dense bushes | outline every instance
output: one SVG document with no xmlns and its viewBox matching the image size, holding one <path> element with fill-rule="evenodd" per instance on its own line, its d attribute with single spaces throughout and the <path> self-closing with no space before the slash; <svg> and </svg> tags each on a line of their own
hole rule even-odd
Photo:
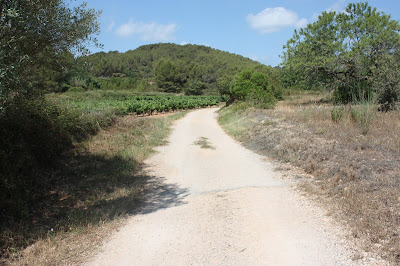
<svg viewBox="0 0 400 266">
<path fill-rule="evenodd" d="M 247 101 L 252 103 L 257 106 L 264 108 L 269 108 L 273 107 L 277 100 L 277 98 L 281 97 L 281 90 L 274 90 L 269 84 L 269 77 L 264 73 L 260 73 L 252 70 L 248 70 L 239 74 L 232 83 L 230 90 L 230 95 L 232 100 L 236 100 Z"/>
</svg>

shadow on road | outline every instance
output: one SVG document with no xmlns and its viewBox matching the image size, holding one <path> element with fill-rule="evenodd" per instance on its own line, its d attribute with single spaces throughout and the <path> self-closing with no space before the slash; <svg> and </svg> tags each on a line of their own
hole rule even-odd
<svg viewBox="0 0 400 266">
<path fill-rule="evenodd" d="M 184 200 L 188 194 L 188 189 L 181 188 L 176 184 L 171 184 L 165 183 L 165 177 L 153 177 L 147 177 L 145 198 L 142 203 L 137 213 L 143 214 L 147 214 L 156 211 L 160 209 L 164 209 L 181 205 L 188 203 Z"/>
</svg>

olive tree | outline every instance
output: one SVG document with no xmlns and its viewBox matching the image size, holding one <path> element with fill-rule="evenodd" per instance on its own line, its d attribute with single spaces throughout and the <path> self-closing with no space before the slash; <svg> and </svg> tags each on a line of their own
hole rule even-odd
<svg viewBox="0 0 400 266">
<path fill-rule="evenodd" d="M 92 36 L 100 31 L 97 19 L 100 13 L 86 7 L 86 3 L 73 8 L 69 7 L 63 0 L 0 0 L 0 108 L 12 98 L 18 96 L 30 97 L 40 90 L 38 70 L 49 62 L 57 62 L 57 57 L 66 52 L 83 55 L 88 52 L 87 46 L 90 42 L 98 45 L 97 39 Z"/>
</svg>

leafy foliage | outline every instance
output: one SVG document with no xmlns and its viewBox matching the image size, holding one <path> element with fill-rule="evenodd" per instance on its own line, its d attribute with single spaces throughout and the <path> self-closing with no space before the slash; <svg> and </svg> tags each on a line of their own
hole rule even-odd
<svg viewBox="0 0 400 266">
<path fill-rule="evenodd" d="M 207 88 L 206 87 L 201 81 L 197 80 L 191 80 L 187 86 L 184 90 L 185 95 L 201 95 L 203 94 L 203 90 Z"/>
<path fill-rule="evenodd" d="M 177 68 L 174 63 L 168 60 L 164 60 L 162 59 L 156 64 L 155 69 L 155 79 L 158 86 L 160 88 L 165 92 L 175 93 L 178 92 L 182 89 L 183 83 L 183 79 L 182 75 L 178 72 Z"/>
<path fill-rule="evenodd" d="M 373 75 L 371 80 L 372 86 L 375 90 L 379 92 L 378 97 L 378 101 L 381 105 L 381 111 L 388 111 L 396 108 L 396 104 L 400 99 L 400 56 L 398 52 L 395 56 L 383 55 L 376 61 L 376 65 L 372 67 L 372 73 Z"/>
<path fill-rule="evenodd" d="M 237 75 L 230 88 L 231 98 L 235 100 L 239 100 L 252 102 L 255 105 L 265 108 L 269 108 L 273 106 L 276 102 L 276 98 L 274 92 L 269 84 L 269 77 L 264 73 L 256 72 L 252 70 L 247 70 Z M 276 93 L 279 94 L 279 92 Z"/>
<path fill-rule="evenodd" d="M 54 72 L 43 73 L 45 68 L 52 69 L 62 67 L 61 63 L 72 59 L 65 57 L 67 51 L 73 51 L 83 54 L 87 52 L 85 46 L 88 42 L 97 41 L 90 36 L 100 30 L 96 19 L 99 13 L 91 9 L 86 9 L 85 3 L 71 10 L 62 0 L 20 0 L 18 1 L 0 1 L 0 104 L 4 104 L 11 97 L 22 94 L 26 96 L 35 94 L 43 84 L 43 76 Z M 55 70 L 60 73 L 59 69 Z"/>
<path fill-rule="evenodd" d="M 391 58 L 399 53 L 400 41 L 400 26 L 397 20 L 392 20 L 390 16 L 378 11 L 365 3 L 349 4 L 344 13 L 328 12 L 322 13 L 317 21 L 298 31 L 295 31 L 293 37 L 287 43 L 283 56 L 285 69 L 293 71 L 292 77 L 286 75 L 284 81 L 293 86 L 293 76 L 300 79 L 301 83 L 307 88 L 319 87 L 335 91 L 337 100 L 343 102 L 349 102 L 361 91 L 368 94 L 374 91 L 380 94 L 385 93 L 385 89 L 378 85 L 377 76 L 384 64 L 380 64 L 384 58 Z M 391 90 L 395 84 L 385 85 L 386 91 Z"/>
</svg>

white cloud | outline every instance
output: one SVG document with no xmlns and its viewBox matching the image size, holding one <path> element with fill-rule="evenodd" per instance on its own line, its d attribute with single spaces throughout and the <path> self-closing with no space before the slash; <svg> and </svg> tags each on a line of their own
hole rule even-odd
<svg viewBox="0 0 400 266">
<path fill-rule="evenodd" d="M 198 44 L 200 45 L 208 47 L 210 47 L 212 46 L 208 43 L 202 43 Z"/>
<path fill-rule="evenodd" d="M 276 32 L 286 27 L 294 27 L 301 28 L 306 26 L 308 22 L 307 19 L 303 18 L 300 19 L 296 13 L 283 7 L 276 7 L 274 8 L 267 8 L 255 15 L 251 14 L 247 16 L 246 20 L 250 26 L 254 29 L 259 30 L 262 34 Z"/>
<path fill-rule="evenodd" d="M 138 35 L 139 39 L 146 41 L 170 41 L 175 39 L 175 33 L 178 27 L 176 24 L 170 24 L 164 25 L 153 22 L 151 23 L 135 22 L 131 18 L 129 22 L 118 27 L 115 31 L 116 35 L 122 37 L 128 38 L 134 35 Z"/>
<path fill-rule="evenodd" d="M 107 27 L 106 31 L 108 32 L 112 31 L 115 25 L 115 23 L 113 20 Z"/>
<path fill-rule="evenodd" d="M 315 22 L 317 21 L 319 17 L 322 13 L 314 13 L 312 17 L 312 21 Z"/>
<path fill-rule="evenodd" d="M 273 63 L 277 64 L 274 62 L 273 61 L 273 57 L 269 56 L 265 56 L 251 55 L 252 56 L 248 56 L 248 58 L 254 61 L 256 61 L 263 64 L 268 65 L 275 64 Z"/>
<path fill-rule="evenodd" d="M 325 8 L 325 12 L 345 12 L 345 7 L 346 9 L 347 3 L 346 5 L 347 0 L 339 0 L 326 9 Z M 312 19 L 314 22 L 318 20 L 318 17 L 323 13 L 314 13 Z"/>
<path fill-rule="evenodd" d="M 340 12 L 344 12 L 345 10 L 347 0 L 339 0 L 337 1 L 331 6 L 326 10 L 327 12 L 331 11 Z"/>
<path fill-rule="evenodd" d="M 250 59 L 254 61 L 258 61 L 261 59 L 257 56 L 249 56 Z"/>
<path fill-rule="evenodd" d="M 184 45 L 190 44 L 188 42 L 184 41 L 183 41 L 179 44 L 183 46 Z"/>
</svg>

